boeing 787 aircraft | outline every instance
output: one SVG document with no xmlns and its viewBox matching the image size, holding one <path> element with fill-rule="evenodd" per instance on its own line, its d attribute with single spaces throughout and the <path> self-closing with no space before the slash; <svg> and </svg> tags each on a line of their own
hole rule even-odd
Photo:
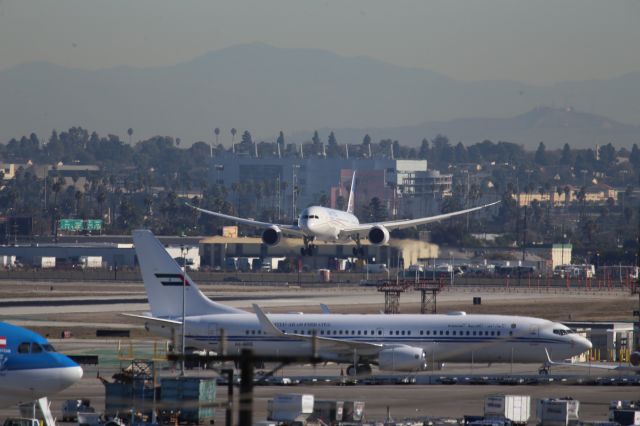
<svg viewBox="0 0 640 426">
<path fill-rule="evenodd" d="M 414 219 L 398 220 L 370 223 L 360 223 L 358 219 L 354 214 L 355 194 L 355 181 L 356 173 L 354 172 L 346 211 L 337 210 L 320 206 L 312 206 L 303 210 L 299 217 L 296 225 L 276 224 L 247 219 L 208 210 L 187 204 L 189 206 L 203 213 L 234 221 L 238 223 L 264 229 L 262 236 L 262 242 L 268 246 L 274 246 L 280 243 L 282 234 L 302 237 L 304 244 L 300 251 L 302 255 L 312 256 L 314 248 L 313 241 L 320 241 L 332 243 L 354 241 L 356 245 L 353 250 L 354 256 L 361 256 L 363 252 L 360 243 L 362 239 L 368 239 L 372 245 L 384 245 L 388 243 L 390 237 L 389 230 L 407 228 L 447 219 L 456 216 L 473 212 L 499 203 L 499 201 L 481 206 L 449 213 L 433 216 Z"/>
<path fill-rule="evenodd" d="M 381 370 L 402 371 L 418 371 L 426 369 L 430 363 L 434 368 L 445 362 L 507 362 L 548 364 L 550 355 L 557 359 L 566 359 L 582 353 L 591 348 L 591 342 L 559 323 L 533 317 L 494 315 L 467 315 L 461 312 L 442 315 L 400 314 L 394 315 L 330 314 L 267 314 L 255 304 L 253 313 L 221 304 L 207 298 L 181 269 L 149 230 L 133 231 L 134 244 L 151 310 L 147 315 L 129 315 L 143 320 L 147 330 L 170 339 L 180 337 L 184 326 L 186 345 L 220 352 L 222 335 L 226 338 L 228 354 L 250 347 L 257 355 L 275 356 L 282 354 L 293 356 L 305 356 L 311 354 L 314 338 L 318 356 L 327 360 L 350 365 L 346 371 L 351 374 L 371 372 L 371 365 L 377 365 Z M 184 307 L 185 323 L 181 322 Z"/>
</svg>

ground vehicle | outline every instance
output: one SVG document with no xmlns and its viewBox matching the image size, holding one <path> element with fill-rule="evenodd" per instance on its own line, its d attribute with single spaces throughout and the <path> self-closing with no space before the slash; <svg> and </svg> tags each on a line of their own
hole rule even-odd
<svg viewBox="0 0 640 426">
<path fill-rule="evenodd" d="M 38 419 L 28 418 L 8 418 L 4 421 L 3 426 L 40 426 Z"/>
<path fill-rule="evenodd" d="M 96 411 L 90 406 L 90 400 L 86 399 L 72 399 L 64 401 L 62 408 L 62 417 L 63 421 L 76 421 L 77 419 L 78 412 L 87 413 Z"/>
<path fill-rule="evenodd" d="M 389 271 L 386 264 L 382 263 L 376 264 L 378 263 L 374 263 L 372 264 L 368 264 L 365 266 L 366 270 L 366 272 L 371 273 L 386 273 Z"/>
</svg>

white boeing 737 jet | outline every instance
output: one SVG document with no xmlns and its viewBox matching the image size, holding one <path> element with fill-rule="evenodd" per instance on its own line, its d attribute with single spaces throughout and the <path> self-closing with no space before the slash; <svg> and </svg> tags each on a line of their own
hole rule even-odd
<svg viewBox="0 0 640 426">
<path fill-rule="evenodd" d="M 398 220 L 370 223 L 360 223 L 358 219 L 354 214 L 355 196 L 355 181 L 356 173 L 354 172 L 346 211 L 337 210 L 320 206 L 312 206 L 303 210 L 299 217 L 296 225 L 277 224 L 258 221 L 225 214 L 204 209 L 188 204 L 187 205 L 203 213 L 230 220 L 242 224 L 264 229 L 262 236 L 262 242 L 268 246 L 274 246 L 280 243 L 282 234 L 303 237 L 304 245 L 301 249 L 301 255 L 312 256 L 314 248 L 313 241 L 320 241 L 332 243 L 354 241 L 356 245 L 353 250 L 354 256 L 361 256 L 363 252 L 360 243 L 362 239 L 368 239 L 372 245 L 386 245 L 390 239 L 389 230 L 407 228 L 447 219 L 456 216 L 473 212 L 499 203 L 499 201 L 477 207 L 434 216 L 414 219 Z"/>
<path fill-rule="evenodd" d="M 311 354 L 314 338 L 317 355 L 324 359 L 350 365 L 347 372 L 368 373 L 375 364 L 382 370 L 401 371 L 418 371 L 426 369 L 430 363 L 435 368 L 445 362 L 472 362 L 495 363 L 504 362 L 548 364 L 550 354 L 556 359 L 567 359 L 591 348 L 591 342 L 561 324 L 542 319 L 522 316 L 447 314 L 430 315 L 410 314 L 385 315 L 339 314 L 324 313 L 320 314 L 265 314 L 256 304 L 252 313 L 215 302 L 206 297 L 171 257 L 149 230 L 133 231 L 134 244 L 151 310 L 149 314 L 131 316 L 144 320 L 147 330 L 175 341 L 182 331 L 183 289 L 184 293 L 186 345 L 220 352 L 222 335 L 226 341 L 227 354 L 249 347 L 258 355 L 276 356 L 280 355 L 307 356 Z"/>
</svg>

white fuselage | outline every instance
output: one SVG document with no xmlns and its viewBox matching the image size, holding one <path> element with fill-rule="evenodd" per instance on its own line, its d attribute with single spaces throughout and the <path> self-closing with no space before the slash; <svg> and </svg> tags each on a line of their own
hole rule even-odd
<svg viewBox="0 0 640 426">
<path fill-rule="evenodd" d="M 304 232 L 308 236 L 320 241 L 329 242 L 345 241 L 351 239 L 347 236 L 340 238 L 340 231 L 351 226 L 358 225 L 360 220 L 354 215 L 344 211 L 318 206 L 312 206 L 302 211 L 298 221 L 298 225 Z"/>
<path fill-rule="evenodd" d="M 494 362 L 541 363 L 546 360 L 545 347 L 555 359 L 565 359 L 582 353 L 591 347 L 591 342 L 575 333 L 567 333 L 568 328 L 560 324 L 538 318 L 492 315 L 413 315 L 305 314 L 273 314 L 268 316 L 277 328 L 288 334 L 313 335 L 335 339 L 373 343 L 391 347 L 395 345 L 418 347 L 423 349 L 428 363 L 455 362 Z M 311 345 L 309 339 L 293 339 L 287 336 L 276 336 L 265 333 L 256 315 L 248 314 L 224 314 L 187 317 L 187 345 L 219 351 L 220 337 L 224 329 L 227 353 L 235 353 L 245 348 L 252 349 L 256 354 L 302 356 L 311 354 Z M 331 351 L 321 351 L 319 356 L 338 362 L 350 362 L 353 357 Z M 154 332 L 170 337 L 169 328 L 161 329 L 148 324 Z"/>
<path fill-rule="evenodd" d="M 45 396 L 54 394 L 70 386 L 82 378 L 83 372 L 81 366 L 70 366 L 68 367 L 38 368 L 28 369 L 0 371 L 0 407 L 5 407 L 17 404 L 30 402 Z"/>
</svg>

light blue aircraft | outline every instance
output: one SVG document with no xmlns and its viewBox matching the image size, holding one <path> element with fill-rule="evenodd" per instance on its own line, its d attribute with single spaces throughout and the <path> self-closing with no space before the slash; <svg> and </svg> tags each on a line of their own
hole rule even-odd
<svg viewBox="0 0 640 426">
<path fill-rule="evenodd" d="M 83 374 L 82 368 L 68 357 L 55 351 L 52 345 L 43 337 L 36 333 L 26 329 L 6 323 L 0 321 L 0 408 L 31 402 L 56 393 L 70 386 L 80 380 Z"/>
</svg>

